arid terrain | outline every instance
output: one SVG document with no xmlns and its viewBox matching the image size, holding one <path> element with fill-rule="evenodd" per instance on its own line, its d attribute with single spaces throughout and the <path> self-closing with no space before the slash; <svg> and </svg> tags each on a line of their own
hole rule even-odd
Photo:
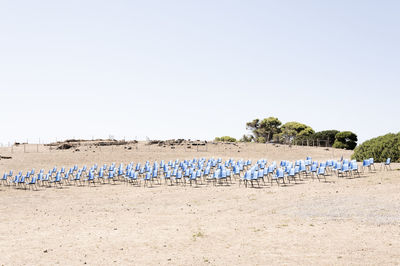
<svg viewBox="0 0 400 266">
<path fill-rule="evenodd" d="M 392 171 L 380 171 L 380 164 L 375 164 L 376 171 L 366 171 L 354 178 L 339 178 L 335 175 L 328 176 L 326 182 L 305 178 L 296 185 L 292 184 L 286 186 L 268 185 L 257 188 L 247 188 L 239 185 L 237 180 L 228 186 L 201 185 L 197 186 L 168 186 L 164 184 L 148 187 L 127 185 L 121 182 L 114 184 L 98 184 L 94 187 L 70 185 L 59 188 L 40 188 L 36 191 L 0 186 L 0 264 L 5 265 L 110 265 L 267 265 L 271 264 L 334 265 L 396 265 L 400 263 L 400 178 L 399 165 L 393 164 Z M 25 172 L 33 168 L 47 170 L 55 166 L 68 168 L 76 164 L 84 165 L 137 162 L 200 158 L 266 159 L 270 161 L 305 159 L 307 155 L 318 161 L 330 159 L 350 158 L 352 152 L 328 148 L 279 146 L 258 144 L 219 145 L 166 147 L 139 143 L 116 146 L 101 146 L 88 145 L 66 150 L 51 149 L 47 146 L 32 145 L 0 148 L 0 155 L 13 158 L 0 160 L 0 175 L 9 170 Z"/>
</svg>

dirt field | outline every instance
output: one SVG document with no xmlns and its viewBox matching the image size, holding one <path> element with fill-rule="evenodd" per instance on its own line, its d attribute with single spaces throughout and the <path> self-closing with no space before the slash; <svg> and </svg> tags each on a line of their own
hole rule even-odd
<svg viewBox="0 0 400 266">
<path fill-rule="evenodd" d="M 239 265 L 295 264 L 334 265 L 339 264 L 374 265 L 378 264 L 391 265 L 400 264 L 400 172 L 395 170 L 362 173 L 360 178 L 339 178 L 335 176 L 327 176 L 328 182 L 306 179 L 295 185 L 282 186 L 268 185 L 261 188 L 246 188 L 235 182 L 229 186 L 201 185 L 197 187 L 156 185 L 151 188 L 126 185 L 122 183 L 99 185 L 92 187 L 65 186 L 61 189 L 51 188 L 40 188 L 38 192 L 0 186 L 0 265 L 77 265 L 81 264 L 98 265 L 118 264 L 127 265 Z M 0 172 L 36 169 L 88 164 L 143 162 L 150 160 L 190 159 L 204 157 L 244 159 L 293 160 L 312 156 L 314 160 L 349 158 L 352 152 L 322 148 L 255 145 L 207 145 L 210 147 L 172 149 L 140 144 L 132 147 L 81 147 L 79 151 L 51 151 L 46 147 L 32 146 L 18 149 L 0 148 L 0 155 L 13 157 L 9 160 L 0 159 Z"/>
</svg>

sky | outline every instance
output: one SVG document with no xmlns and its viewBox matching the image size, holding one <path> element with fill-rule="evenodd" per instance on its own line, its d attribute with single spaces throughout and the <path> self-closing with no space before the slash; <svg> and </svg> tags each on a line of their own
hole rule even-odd
<svg viewBox="0 0 400 266">
<path fill-rule="evenodd" d="M 230 0 L 132 1 L 86 1 L 82 0 L 58 1 L 34 1 L 2 0 L 0 4 L 0 144 L 16 141 L 34 143 L 73 138 L 81 138 L 154 139 L 186 138 L 208 140 L 218 136 L 228 135 L 239 138 L 247 132 L 244 124 L 256 118 L 277 117 L 283 122 L 298 121 L 307 124 L 317 131 L 331 129 L 355 131 L 361 142 L 373 137 L 400 130 L 400 2 L 387 0 L 323 1 L 319 0 L 241 1 Z"/>
</svg>

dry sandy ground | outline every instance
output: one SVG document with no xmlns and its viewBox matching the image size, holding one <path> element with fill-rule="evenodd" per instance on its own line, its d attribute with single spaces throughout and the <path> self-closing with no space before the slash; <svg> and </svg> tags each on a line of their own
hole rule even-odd
<svg viewBox="0 0 400 266">
<path fill-rule="evenodd" d="M 77 265 L 81 264 L 98 265 L 118 264 L 127 265 L 159 264 L 164 265 L 225 265 L 308 264 L 329 265 L 342 264 L 387 265 L 400 263 L 400 172 L 395 170 L 388 172 L 366 173 L 360 178 L 349 179 L 330 176 L 327 183 L 304 179 L 300 184 L 283 187 L 267 186 L 259 189 L 239 187 L 237 182 L 229 186 L 206 186 L 192 187 L 156 185 L 151 188 L 128 186 L 123 184 L 88 187 L 65 186 L 61 189 L 43 188 L 38 191 L 27 191 L 0 186 L 0 265 Z M 83 149 L 79 152 L 63 151 L 48 151 L 25 153 L 0 150 L 0 155 L 13 155 L 13 160 L 0 160 L 0 173 L 6 170 L 26 170 L 33 167 L 37 169 L 65 165 L 121 162 L 200 157 L 266 158 L 270 161 L 283 159 L 294 160 L 310 155 L 315 159 L 350 157 L 350 152 L 327 150 L 320 148 L 295 148 L 249 145 L 238 148 L 213 147 L 204 152 L 152 149 L 127 150 L 123 148 Z"/>
</svg>

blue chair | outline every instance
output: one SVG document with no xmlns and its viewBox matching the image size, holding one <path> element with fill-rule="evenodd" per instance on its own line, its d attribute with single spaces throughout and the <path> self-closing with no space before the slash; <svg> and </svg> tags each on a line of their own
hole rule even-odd
<svg viewBox="0 0 400 266">
<path fill-rule="evenodd" d="M 219 176 L 218 174 L 217 179 L 219 184 L 223 184 L 223 181 L 225 181 L 225 182 L 228 186 L 228 177 L 227 172 L 226 170 L 222 170 L 219 172 Z"/>
<path fill-rule="evenodd" d="M 150 183 L 151 187 L 152 185 L 152 176 L 150 172 L 146 172 L 144 179 L 144 186 L 146 186 L 146 184 Z"/>
<path fill-rule="evenodd" d="M 212 182 L 213 182 L 214 187 L 215 186 L 220 174 L 220 170 L 216 170 L 208 179 L 207 177 L 207 183 Z"/>
<path fill-rule="evenodd" d="M 75 176 L 73 180 L 74 180 L 75 184 L 76 185 L 79 181 L 80 186 L 82 184 L 81 182 L 81 178 L 82 172 L 80 171 L 78 171 Z"/>
<path fill-rule="evenodd" d="M 178 182 L 183 183 L 183 179 L 182 181 L 183 178 L 182 171 L 178 170 L 176 173 L 175 179 L 175 183 L 177 184 L 180 183 Z"/>
<path fill-rule="evenodd" d="M 115 178 L 114 180 L 115 174 L 113 170 L 112 170 L 108 172 L 108 174 L 107 179 L 109 184 L 111 179 L 115 185 Z"/>
<path fill-rule="evenodd" d="M 247 171 L 243 174 L 245 175 L 240 179 L 239 180 L 239 187 L 242 181 L 243 182 L 246 188 L 248 184 L 248 182 L 251 182 L 251 171 Z"/>
<path fill-rule="evenodd" d="M 1 182 L 6 185 L 9 186 L 8 178 L 8 174 L 6 173 L 4 173 L 3 178 L 2 176 Z"/>
<path fill-rule="evenodd" d="M 340 175 L 344 177 L 345 174 L 347 177 L 350 172 L 349 165 L 348 163 L 345 164 L 344 162 L 342 165 L 342 168 L 338 170 L 338 177 L 340 177 Z"/>
<path fill-rule="evenodd" d="M 140 185 L 140 181 L 138 173 L 139 172 L 131 171 L 130 178 L 132 184 Z"/>
<path fill-rule="evenodd" d="M 65 173 L 64 177 L 61 179 L 65 182 L 64 183 L 68 185 L 69 183 L 69 178 L 71 174 L 71 173 L 70 169 L 69 171 Z"/>
<path fill-rule="evenodd" d="M 240 180 L 240 167 L 236 165 L 233 167 L 233 175 L 234 177 L 238 177 Z"/>
<path fill-rule="evenodd" d="M 56 177 L 55 176 L 54 180 L 50 180 L 49 182 L 51 187 L 51 184 L 54 184 L 55 187 L 57 184 L 61 187 L 61 183 L 62 179 L 61 176 L 61 172 L 57 172 Z"/>
<path fill-rule="evenodd" d="M 88 183 L 88 185 L 89 187 L 91 182 L 95 187 L 94 171 L 93 173 L 93 171 L 89 171 L 88 176 L 87 174 L 87 179 L 83 180 Z"/>
<path fill-rule="evenodd" d="M 316 175 L 319 181 L 320 181 L 320 178 L 321 176 L 324 177 L 326 183 L 326 178 L 325 167 L 319 167 L 317 172 Z"/>
<path fill-rule="evenodd" d="M 272 182 L 274 179 L 277 183 L 279 187 L 279 180 L 282 180 L 282 183 L 285 184 L 284 175 L 284 170 L 282 168 L 278 168 L 276 171 L 275 175 L 271 177 L 271 184 L 272 186 Z"/>
<path fill-rule="evenodd" d="M 259 170 L 257 174 L 257 179 L 261 179 L 265 185 L 264 174 L 264 169 L 266 168 L 263 168 Z"/>
<path fill-rule="evenodd" d="M 203 174 L 202 169 L 201 171 L 200 169 L 196 171 L 196 179 L 199 179 L 201 184 L 202 184 L 202 180 Z"/>
<path fill-rule="evenodd" d="M 26 185 L 25 180 L 26 176 L 21 175 L 19 178 L 17 183 L 20 188 L 20 186 L 23 187 L 25 189 L 26 189 Z"/>
<path fill-rule="evenodd" d="M 358 170 L 358 165 L 356 161 L 353 161 L 350 163 L 351 173 L 355 175 L 356 174 L 358 174 L 359 178 L 360 176 L 360 172 Z"/>
<path fill-rule="evenodd" d="M 18 186 L 18 182 L 21 175 L 21 173 L 19 173 L 19 174 L 15 176 L 12 182 L 15 186 L 16 188 Z"/>
<path fill-rule="evenodd" d="M 38 173 L 37 178 L 37 179 L 36 183 L 40 186 L 42 182 L 44 174 L 42 170 Z"/>
<path fill-rule="evenodd" d="M 295 183 L 296 185 L 296 175 L 295 168 L 290 168 L 290 169 L 287 175 L 288 182 L 290 183 L 290 177 Z M 297 168 L 299 167 L 297 166 L 296 166 Z"/>
<path fill-rule="evenodd" d="M 46 184 L 48 186 L 51 184 L 49 183 L 51 178 L 51 174 L 49 173 L 48 173 L 41 179 L 41 184 L 44 185 Z"/>
<path fill-rule="evenodd" d="M 34 189 L 37 190 L 37 184 L 36 186 L 37 178 L 38 177 L 33 176 L 30 181 L 25 184 L 28 185 L 30 191 L 31 186 L 32 187 L 36 188 Z"/>
<path fill-rule="evenodd" d="M 105 179 L 104 172 L 105 171 L 104 168 L 100 167 L 99 170 L 97 178 L 99 182 L 100 184 L 100 182 L 104 184 L 105 183 Z"/>
<path fill-rule="evenodd" d="M 310 173 L 312 178 L 314 179 L 314 176 L 317 172 L 317 168 L 318 164 L 312 164 L 309 172 Z"/>
<path fill-rule="evenodd" d="M 165 184 L 167 184 L 167 180 L 169 180 L 171 185 L 172 185 L 172 178 L 171 180 L 172 174 L 170 170 L 168 170 L 164 172 L 164 178 Z"/>
<path fill-rule="evenodd" d="M 369 172 L 371 169 L 370 160 L 363 160 L 363 166 L 362 164 L 363 170 L 363 172 L 365 172 L 365 168 L 368 168 Z"/>
<path fill-rule="evenodd" d="M 387 158 L 387 159 L 383 164 L 384 169 L 387 170 L 389 169 L 392 170 L 391 167 L 391 158 Z"/>
<path fill-rule="evenodd" d="M 374 164 L 374 158 L 369 158 L 370 167 L 371 165 L 374 169 L 375 170 L 376 170 Z"/>
<path fill-rule="evenodd" d="M 158 169 L 154 169 L 152 172 L 152 178 L 151 176 L 152 180 L 157 180 L 158 184 L 161 184 L 160 179 L 158 177 Z"/>
<path fill-rule="evenodd" d="M 190 186 L 192 186 L 192 182 L 194 182 L 196 185 L 197 187 L 197 181 L 196 174 L 197 173 L 193 172 L 190 174 L 190 176 L 188 180 L 190 182 Z"/>
<path fill-rule="evenodd" d="M 299 166 L 299 173 L 305 175 L 306 177 L 308 176 L 308 172 L 306 166 L 306 165 L 301 163 Z"/>
</svg>

